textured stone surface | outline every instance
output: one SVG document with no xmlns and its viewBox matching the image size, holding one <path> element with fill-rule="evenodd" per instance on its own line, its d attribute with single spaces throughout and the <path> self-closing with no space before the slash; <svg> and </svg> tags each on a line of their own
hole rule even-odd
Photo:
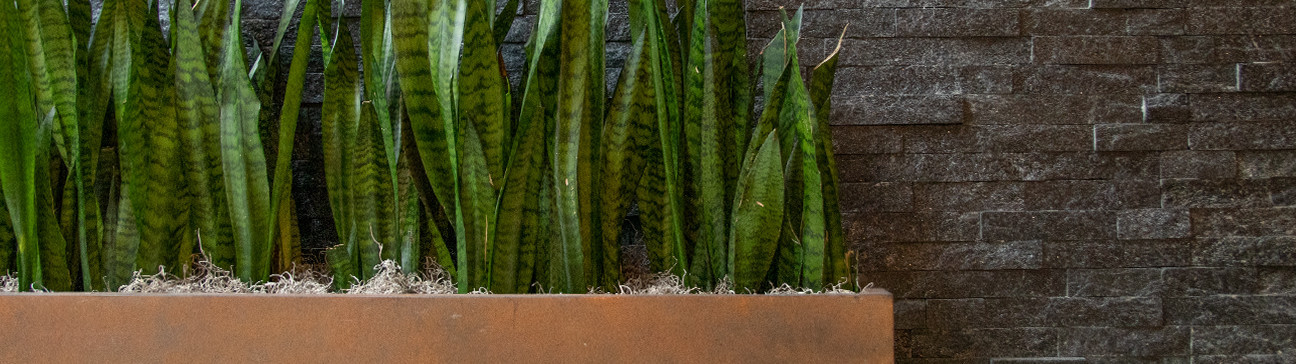
<svg viewBox="0 0 1296 364">
<path fill-rule="evenodd" d="M 1137 210 L 1126 210 L 1119 213 L 1117 220 L 1119 239 L 1163 239 L 1186 238 L 1191 236 L 1190 221 L 1190 216 L 1187 209 L 1141 209 Z"/>
</svg>

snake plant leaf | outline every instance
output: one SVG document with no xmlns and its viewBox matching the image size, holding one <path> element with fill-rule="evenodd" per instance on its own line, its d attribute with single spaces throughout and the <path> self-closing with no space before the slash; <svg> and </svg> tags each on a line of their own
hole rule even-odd
<svg viewBox="0 0 1296 364">
<path fill-rule="evenodd" d="M 200 248 L 208 260 L 220 267 L 228 268 L 234 265 L 233 245 L 229 244 L 230 224 L 225 191 L 220 142 L 220 112 L 215 90 L 208 76 L 206 62 L 200 36 L 190 0 L 178 0 L 174 25 L 176 45 L 173 55 L 176 61 L 174 80 L 177 98 L 177 117 L 180 121 L 182 132 L 180 139 L 186 168 L 184 175 L 192 197 L 188 207 L 191 219 L 187 235 L 203 235 Z"/>
<path fill-rule="evenodd" d="M 555 210 L 561 235 L 561 249 L 564 259 L 560 263 L 562 285 L 554 287 L 562 292 L 580 292 L 586 290 L 589 276 L 596 274 L 603 262 L 587 257 L 603 257 L 592 242 L 597 233 L 598 216 L 592 212 L 597 202 L 593 191 L 599 190 L 595 183 L 598 172 L 590 161 L 597 160 L 598 146 L 596 136 L 601 134 L 601 119 L 603 115 L 604 65 L 603 53 L 595 46 L 603 44 L 607 4 L 606 0 L 585 0 L 564 2 L 561 12 L 560 32 L 562 39 L 560 43 L 561 67 L 559 81 L 559 99 L 555 139 L 554 160 Z"/>
<path fill-rule="evenodd" d="M 645 33 L 640 32 L 635 38 L 631 53 L 627 58 L 610 106 L 602 138 L 602 182 L 601 199 L 600 214 L 603 218 L 600 241 L 605 261 L 615 261 L 620 256 L 620 239 L 623 217 L 627 214 L 635 192 L 644 173 L 644 159 L 638 152 L 654 142 L 652 134 L 656 127 L 651 71 L 652 63 L 648 60 Z M 619 267 L 604 267 L 602 287 L 611 290 L 620 277 Z"/>
<path fill-rule="evenodd" d="M 708 0 L 698 0 L 693 13 L 688 62 L 685 71 L 685 100 L 684 104 L 685 162 L 686 179 L 692 182 L 685 186 L 685 196 L 692 196 L 689 220 L 693 225 L 688 229 L 697 245 L 691 266 L 693 275 L 704 285 L 710 287 L 727 274 L 728 212 L 726 199 L 728 189 L 724 174 L 730 164 L 738 164 L 738 160 L 726 160 L 725 141 L 718 108 L 722 99 L 722 86 L 717 78 L 720 64 L 715 57 L 717 40 L 708 8 Z"/>
<path fill-rule="evenodd" d="M 489 273 L 493 243 L 490 239 L 495 230 L 494 212 L 495 208 L 495 192 L 490 180 L 486 157 L 482 149 L 482 144 L 473 125 L 469 122 L 461 126 L 459 140 L 460 159 L 459 203 L 461 227 L 456 233 L 461 237 L 457 243 L 457 268 L 461 278 L 458 288 L 461 294 L 480 288 L 489 286 Z"/>
<path fill-rule="evenodd" d="M 405 272 L 417 272 L 422 263 L 422 244 L 420 240 L 423 229 L 421 219 L 423 219 L 422 206 L 411 166 L 415 162 L 409 153 L 402 152 L 397 166 L 398 174 L 397 186 L 399 215 L 399 236 L 394 248 L 385 250 L 383 259 L 391 259 L 397 261 Z M 403 143 L 403 148 L 412 150 L 413 146 L 410 140 L 406 139 Z M 390 250 L 393 254 L 387 255 Z"/>
<path fill-rule="evenodd" d="M 123 180 L 130 180 L 132 204 L 140 233 L 140 244 L 137 257 L 137 268 L 148 274 L 155 272 L 162 266 L 176 268 L 192 253 L 194 235 L 187 233 L 188 207 L 183 180 L 173 177 L 183 174 L 181 152 L 178 144 L 180 129 L 176 115 L 173 62 L 157 18 L 157 7 L 153 6 L 148 10 L 141 33 L 141 42 L 136 55 L 143 62 L 137 62 L 132 90 L 138 90 L 136 102 L 140 113 L 117 118 L 121 162 L 131 168 L 123 170 Z M 183 247 L 191 250 L 180 251 Z"/>
<path fill-rule="evenodd" d="M 829 56 L 812 70 L 809 94 L 815 111 L 814 116 L 817 123 L 815 131 L 817 142 L 817 154 L 819 167 L 822 173 L 826 248 L 823 273 L 828 274 L 826 284 L 835 284 L 842 281 L 851 282 L 853 273 L 847 260 L 839 199 L 839 176 L 831 139 L 830 117 L 831 113 L 831 93 L 842 42 L 840 36 L 837 45 Z"/>
<path fill-rule="evenodd" d="M 677 103 L 682 99 L 680 92 L 680 80 L 675 71 L 679 63 L 679 46 L 665 12 L 665 5 L 663 1 L 642 0 L 637 3 L 643 10 L 636 13 L 643 16 L 646 32 L 647 53 L 651 68 L 653 114 L 656 119 L 656 132 L 647 148 L 639 152 L 650 168 L 646 170 L 638 190 L 638 197 L 651 267 L 657 271 L 669 271 L 681 276 L 688 267 L 688 248 L 684 237 L 683 192 L 680 186 L 680 139 L 682 132 Z"/>
<path fill-rule="evenodd" d="M 72 279 L 68 268 L 67 245 L 55 214 L 50 168 L 35 168 L 35 186 L 38 236 L 40 240 L 40 263 L 44 288 L 56 291 L 68 291 L 72 289 Z M 55 127 L 56 110 L 51 108 L 37 124 L 35 136 L 36 140 L 35 161 L 37 166 L 49 166 L 51 161 L 52 134 Z"/>
<path fill-rule="evenodd" d="M 493 40 L 489 18 L 493 11 L 493 3 L 485 1 L 469 1 L 464 22 L 463 51 L 457 79 L 459 95 L 458 100 L 458 109 L 466 112 L 459 112 L 459 124 L 472 123 L 482 142 L 481 148 L 486 159 L 489 176 L 502 179 L 505 160 L 504 148 L 508 142 L 509 127 L 509 115 L 504 98 L 507 81 L 502 76 L 497 47 Z"/>
<path fill-rule="evenodd" d="M 726 110 L 726 112 L 718 112 L 716 116 L 727 146 L 722 148 L 724 164 L 724 181 L 736 181 L 740 175 L 741 165 L 744 161 L 745 152 L 752 138 L 752 87 L 748 67 L 745 14 L 743 3 L 739 1 L 715 1 L 709 3 L 711 8 L 715 38 L 712 56 L 715 60 L 717 89 L 717 110 Z M 726 202 L 732 201 L 736 191 L 736 183 L 726 183 Z M 732 206 L 726 205 L 727 210 L 732 210 Z"/>
<path fill-rule="evenodd" d="M 495 17 L 492 28 L 494 43 L 498 45 L 503 43 L 507 35 L 511 29 L 519 9 L 519 0 L 508 0 L 501 9 L 499 16 Z"/>
<path fill-rule="evenodd" d="M 210 79 L 217 90 L 222 89 L 218 82 L 222 81 L 220 75 L 222 64 L 224 43 L 231 14 L 228 1 L 198 0 L 194 6 L 195 18 L 199 23 L 198 29 L 206 58 L 205 64 L 207 65 Z"/>
<path fill-rule="evenodd" d="M 271 248 L 267 239 L 270 235 L 269 226 L 272 215 L 270 208 L 270 195 L 264 154 L 257 125 L 260 105 L 247 73 L 241 40 L 239 11 L 242 0 L 236 0 L 223 43 L 217 98 L 220 102 L 220 133 L 222 164 L 225 171 L 224 178 L 233 229 L 236 263 L 235 272 L 238 277 L 246 281 L 260 281 L 268 279 Z"/>
<path fill-rule="evenodd" d="M 818 165 L 816 153 L 818 141 L 814 131 L 816 127 L 810 97 L 799 72 L 791 72 L 787 92 L 781 101 L 784 105 L 779 112 L 779 129 L 794 136 L 780 136 L 781 142 L 795 149 L 791 152 L 783 152 L 789 158 L 785 179 L 788 222 L 795 229 L 796 247 L 800 261 L 800 281 L 787 282 L 798 286 L 818 288 L 823 286 L 823 261 L 825 246 L 822 177 Z M 788 52 L 789 71 L 799 69 L 796 52 Z M 796 44 L 796 38 L 788 38 L 788 44 Z M 798 27 L 794 24 L 786 27 L 790 29 Z M 787 32 L 789 37 L 798 32 Z M 767 102 L 780 102 L 780 100 L 770 100 Z"/>
<path fill-rule="evenodd" d="M 395 190 L 389 177 L 389 171 L 393 166 L 388 165 L 372 102 L 361 105 L 361 117 L 355 121 L 354 138 L 347 147 L 350 151 L 350 164 L 347 172 L 351 174 L 351 196 L 354 207 L 354 215 L 357 239 L 353 243 L 358 244 L 359 259 L 361 264 L 362 279 L 372 278 L 372 269 L 381 263 L 384 248 L 389 244 L 395 246 L 397 234 L 398 219 Z M 351 54 L 353 48 L 349 40 L 338 41 L 339 49 Z M 357 88 L 357 99 L 359 95 L 359 79 L 351 81 Z M 359 67 L 354 62 L 341 64 L 345 67 Z M 350 37 L 344 33 L 341 37 Z M 334 57 L 345 59 L 349 57 Z"/>
<path fill-rule="evenodd" d="M 321 115 L 323 156 L 327 190 L 331 209 L 341 248 L 335 248 L 329 253 L 331 262 L 340 259 L 345 252 L 350 270 L 334 269 L 334 281 L 348 284 L 355 278 L 364 279 L 368 271 L 359 260 L 360 250 L 357 246 L 362 239 L 367 240 L 369 220 L 361 219 L 357 200 L 373 192 L 362 190 L 355 187 L 368 177 L 363 172 L 374 172 L 370 168 L 363 171 L 356 170 L 358 161 L 362 163 L 369 161 L 358 159 L 351 154 L 357 153 L 356 143 L 358 128 L 361 121 L 363 94 L 359 81 L 357 61 L 351 48 L 338 46 L 325 53 L 324 81 L 325 85 L 323 109 Z M 350 35 L 338 34 L 335 41 L 350 43 Z M 323 43 L 333 36 L 321 37 Z M 339 27 L 339 31 L 346 31 L 345 27 Z"/>
<path fill-rule="evenodd" d="M 497 223 L 491 257 L 490 280 L 490 291 L 496 293 L 525 293 L 529 288 L 534 272 L 535 249 L 548 235 L 549 227 L 540 225 L 539 217 L 541 206 L 550 202 L 541 199 L 541 191 L 547 168 L 545 156 L 545 117 L 541 115 L 523 122 L 518 137 L 514 139 L 516 143 L 503 182 L 495 214 Z M 528 111 L 538 112 L 543 109 L 534 108 Z"/>
<path fill-rule="evenodd" d="M 317 7 L 313 3 L 317 0 L 306 0 L 295 39 L 299 41 L 293 51 L 278 122 L 277 153 L 273 170 L 271 208 L 276 217 L 267 231 L 277 236 L 271 238 L 282 256 L 291 256 L 293 251 L 298 251 L 292 246 L 300 243 L 283 235 L 293 228 L 292 223 L 296 219 L 288 219 L 289 210 L 281 207 L 285 202 L 291 202 L 291 158 L 304 87 L 305 73 L 310 53 L 309 41 L 315 33 L 314 28 Z M 270 64 L 274 64 L 279 45 L 295 10 L 300 0 L 287 0 L 285 5 L 272 51 Z M 288 262 L 280 261 L 281 266 Z M 282 222 L 290 222 L 286 226 Z"/>
<path fill-rule="evenodd" d="M 17 240 L 12 225 L 12 220 L 5 203 L 0 203 L 0 271 L 9 274 L 15 271 L 15 257 L 17 249 Z M 0 187 L 0 201 L 4 201 L 3 189 Z"/>
<path fill-rule="evenodd" d="M 758 291 L 770 271 L 777 249 L 783 217 L 783 196 L 781 157 L 776 131 L 770 131 L 752 159 L 745 161 L 748 168 L 744 169 L 738 183 L 729 248 L 729 267 L 735 287 L 739 290 Z"/>
<path fill-rule="evenodd" d="M 58 111 L 53 138 L 59 154 L 67 163 L 70 172 L 64 198 L 69 204 L 64 210 L 68 218 L 66 235 L 77 245 L 75 269 L 81 273 L 78 283 L 83 286 L 91 285 L 92 270 L 88 259 L 82 259 L 89 255 L 90 241 L 89 220 L 87 216 L 87 201 L 94 201 L 93 196 L 86 198 L 90 193 L 86 177 L 94 172 L 82 161 L 81 150 L 82 146 L 78 104 L 78 83 L 82 82 L 77 73 L 85 52 L 78 52 L 77 38 L 61 1 L 53 0 L 26 0 L 18 3 L 26 22 L 30 65 L 36 80 L 38 109 L 52 107 Z M 81 10 L 74 1 L 70 6 L 75 11 Z M 89 18 L 82 27 L 88 30 Z"/>
<path fill-rule="evenodd" d="M 518 134 L 513 138 L 508 149 L 509 159 L 496 208 L 497 226 L 493 246 L 491 268 L 491 291 L 498 293 L 521 293 L 529 291 L 534 281 L 548 287 L 552 286 L 547 269 L 548 257 L 538 253 L 548 251 L 552 228 L 547 222 L 552 205 L 549 156 L 550 145 L 547 136 L 552 135 L 553 113 L 557 103 L 556 94 L 559 69 L 557 39 L 559 11 L 557 2 L 543 2 L 536 28 L 528 46 L 529 59 L 520 109 L 518 113 Z"/>
<path fill-rule="evenodd" d="M 457 158 L 452 135 L 453 123 L 447 124 L 444 114 L 452 111 L 443 110 L 436 81 L 438 74 L 432 51 L 436 48 L 432 42 L 438 34 L 430 32 L 428 24 L 430 13 L 430 0 L 392 0 L 392 11 L 394 43 L 396 55 L 396 66 L 399 76 L 404 103 L 425 172 L 433 191 L 435 199 L 443 205 L 452 205 L 454 200 L 456 167 L 454 162 Z M 442 209 L 441 205 L 432 208 Z"/>
</svg>

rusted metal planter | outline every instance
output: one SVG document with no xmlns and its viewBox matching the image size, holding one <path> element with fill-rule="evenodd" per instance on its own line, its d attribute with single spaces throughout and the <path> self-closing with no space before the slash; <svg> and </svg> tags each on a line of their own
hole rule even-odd
<svg viewBox="0 0 1296 364">
<path fill-rule="evenodd" d="M 873 290 L 859 295 L 758 296 L 747 295 L 632 296 L 628 295 L 455 295 L 451 296 L 241 295 L 9 294 L 0 295 L 0 362 L 355 362 L 836 362 L 889 363 L 893 361 L 892 295 L 882 290 Z"/>
</svg>

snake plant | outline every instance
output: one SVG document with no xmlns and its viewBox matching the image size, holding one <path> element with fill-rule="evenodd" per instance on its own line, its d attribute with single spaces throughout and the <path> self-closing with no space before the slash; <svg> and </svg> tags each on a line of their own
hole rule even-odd
<svg viewBox="0 0 1296 364">
<path fill-rule="evenodd" d="M 837 203 L 837 177 L 827 125 L 836 51 L 803 79 L 797 53 L 801 12 L 783 18 L 781 30 L 761 53 L 748 56 L 744 6 L 738 1 L 682 0 L 672 18 L 664 0 L 628 0 L 631 47 L 611 93 L 605 91 L 608 0 L 542 0 L 529 38 L 521 82 L 511 85 L 500 49 L 519 8 L 515 0 L 496 10 L 493 2 L 465 0 L 361 0 L 358 38 L 333 12 L 330 0 L 287 0 L 271 50 L 244 51 L 240 1 L 184 0 L 106 0 L 94 24 L 89 0 L 18 0 L 0 6 L 0 80 L 12 86 L 0 89 L 0 195 L 0 269 L 16 271 L 25 288 L 113 290 L 138 271 L 181 270 L 198 255 L 248 281 L 265 280 L 300 260 L 300 247 L 291 195 L 291 158 L 311 48 L 306 42 L 318 36 L 324 59 L 323 156 L 328 196 L 339 245 L 325 253 L 339 289 L 371 276 L 381 261 L 392 260 L 408 271 L 430 259 L 449 271 L 462 293 L 483 288 L 499 293 L 612 289 L 622 282 L 620 257 L 623 220 L 636 204 L 653 270 L 681 275 L 694 285 L 712 287 L 728 279 L 740 290 L 759 291 L 781 284 L 819 288 L 850 278 Z M 294 19 L 298 44 L 288 58 L 277 53 Z M 169 29 L 160 26 L 161 1 L 169 1 Z M 752 56 L 760 73 L 748 72 Z"/>
</svg>

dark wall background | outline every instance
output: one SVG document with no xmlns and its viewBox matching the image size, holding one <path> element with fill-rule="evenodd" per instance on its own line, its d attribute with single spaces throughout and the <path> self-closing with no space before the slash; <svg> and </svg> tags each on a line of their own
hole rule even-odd
<svg viewBox="0 0 1296 364">
<path fill-rule="evenodd" d="M 849 22 L 834 99 L 834 134 L 844 188 L 842 199 L 849 244 L 860 253 L 861 279 L 896 294 L 896 359 L 905 363 L 1296 363 L 1296 146 L 1296 0 L 807 0 L 802 64 L 815 64 L 824 57 L 844 25 Z M 312 66 L 295 160 L 295 191 L 307 249 L 321 249 L 334 243 L 320 163 L 318 108 L 322 80 L 318 59 Z M 798 5 L 798 0 L 748 0 L 749 35 L 755 47 L 777 31 L 777 7 Z M 279 0 L 246 1 L 247 31 L 268 47 L 281 7 Z M 616 4 L 609 32 L 609 64 L 614 74 L 627 47 L 623 5 Z M 535 6 L 530 3 L 504 48 L 515 74 Z M 357 0 L 337 13 L 358 16 Z"/>
</svg>

